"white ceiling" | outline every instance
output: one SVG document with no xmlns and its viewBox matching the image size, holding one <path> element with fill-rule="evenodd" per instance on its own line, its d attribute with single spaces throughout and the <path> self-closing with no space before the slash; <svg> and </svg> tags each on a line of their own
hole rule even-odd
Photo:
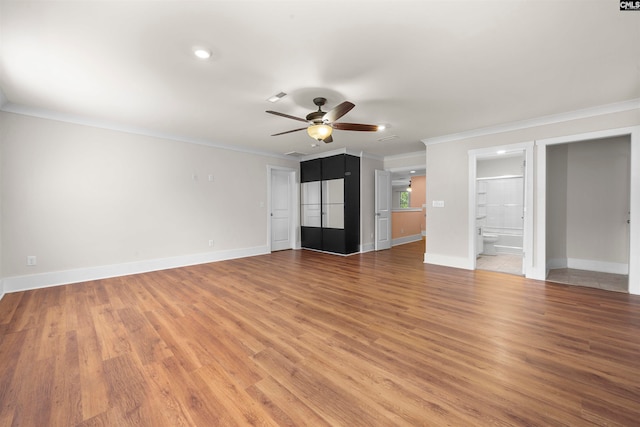
<svg viewBox="0 0 640 427">
<path fill-rule="evenodd" d="M 617 1 L 251 1 L 0 1 L 0 89 L 6 98 L 5 110 L 38 112 L 51 117 L 66 117 L 221 145 L 280 154 L 291 151 L 311 153 L 344 148 L 386 156 L 425 150 L 421 139 L 640 98 L 640 13 L 619 11 Z M 390 125 L 390 129 L 377 133 L 334 131 L 334 143 L 311 148 L 312 141 L 303 131 L 273 138 L 271 134 L 301 127 L 305 124 L 264 113 L 268 108 L 302 118 L 315 108 L 311 100 L 318 95 L 328 98 L 327 110 L 347 99 L 357 106 L 339 121 Z M 215 54 L 211 60 L 199 60 L 192 55 L 193 46 L 205 46 Z M 289 95 L 274 105 L 265 99 L 281 91 Z M 398 137 L 382 143 L 376 140 L 392 134 Z"/>
</svg>

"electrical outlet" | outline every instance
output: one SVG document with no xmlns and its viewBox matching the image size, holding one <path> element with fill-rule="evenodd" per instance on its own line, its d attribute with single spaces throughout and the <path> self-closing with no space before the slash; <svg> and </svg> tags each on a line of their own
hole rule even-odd
<svg viewBox="0 0 640 427">
<path fill-rule="evenodd" d="M 27 256 L 26 265 L 29 266 L 33 266 L 37 265 L 37 257 L 35 256 Z"/>
<path fill-rule="evenodd" d="M 214 176 L 213 174 L 209 174 L 208 177 L 208 181 L 210 182 L 214 182 Z"/>
<path fill-rule="evenodd" d="M 214 245 L 214 240 L 209 240 L 209 244 L 208 242 L 209 247 L 213 247 Z"/>
</svg>

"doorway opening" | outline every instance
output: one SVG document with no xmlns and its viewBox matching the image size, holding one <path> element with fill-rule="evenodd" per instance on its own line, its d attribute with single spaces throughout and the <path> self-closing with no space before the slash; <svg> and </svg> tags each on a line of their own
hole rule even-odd
<svg viewBox="0 0 640 427">
<path fill-rule="evenodd" d="M 536 141 L 537 166 L 536 181 L 536 239 L 537 243 L 532 278 L 540 280 L 545 280 L 550 269 L 554 266 L 556 253 L 547 253 L 552 248 L 545 243 L 551 238 L 550 233 L 554 232 L 550 225 L 548 215 L 547 204 L 552 203 L 549 194 L 550 183 L 547 176 L 547 151 L 556 145 L 621 137 L 627 137 L 630 143 L 630 153 L 624 161 L 629 165 L 629 207 L 623 218 L 618 218 L 619 226 L 628 228 L 628 285 L 627 292 L 640 296 L 640 264 L 631 260 L 640 259 L 640 235 L 638 229 L 640 222 L 640 125 L 626 128 L 610 129 L 560 137 L 550 138 Z M 576 258 L 578 262 L 576 269 L 585 270 L 582 263 L 585 259 Z M 591 199 L 592 205 L 588 208 L 600 210 L 600 206 L 593 206 L 598 200 Z M 567 264 L 576 265 L 571 259 L 571 255 L 567 253 Z M 616 261 L 607 260 L 608 266 L 620 264 Z M 589 233 L 594 234 L 600 231 L 592 229 Z"/>
<path fill-rule="evenodd" d="M 546 211 L 547 237 L 546 241 L 547 267 L 548 272 L 545 280 L 621 292 L 628 292 L 630 226 L 630 172 L 631 147 L 629 134 L 607 138 L 579 141 L 549 146 L 546 151 L 546 192 L 547 196 Z"/>
<path fill-rule="evenodd" d="M 487 270 L 516 275 L 527 275 L 530 269 L 532 211 L 528 207 L 532 205 L 533 194 L 531 161 L 533 149 L 533 142 L 486 148 L 469 151 L 469 256 L 473 269 Z"/>
<path fill-rule="evenodd" d="M 384 236 L 387 235 L 386 248 L 413 242 L 425 241 L 426 219 L 426 173 L 424 165 L 389 169 L 385 171 L 376 171 L 376 200 L 383 200 L 387 203 L 386 212 L 382 212 L 376 201 L 376 224 L 382 224 L 385 216 L 387 217 Z M 376 238 L 376 250 L 384 248 Z M 381 176 L 384 176 L 384 187 L 379 182 Z M 377 193 L 381 190 L 386 194 L 383 198 Z M 383 236 L 383 233 L 377 233 L 377 236 Z"/>
<path fill-rule="evenodd" d="M 524 227 L 524 152 L 516 153 L 496 158 L 487 158 L 477 159 L 476 198 L 476 268 L 519 275 L 523 274 L 522 262 Z"/>
</svg>

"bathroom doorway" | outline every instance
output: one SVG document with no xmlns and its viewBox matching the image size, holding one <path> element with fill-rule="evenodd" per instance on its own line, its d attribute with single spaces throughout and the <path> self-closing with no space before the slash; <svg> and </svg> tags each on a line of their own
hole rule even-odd
<svg viewBox="0 0 640 427">
<path fill-rule="evenodd" d="M 531 253 L 531 211 L 526 208 L 532 205 L 532 169 L 531 162 L 533 142 L 469 151 L 470 178 L 469 185 L 469 209 L 470 247 L 469 256 L 475 269 L 493 271 L 517 275 L 526 275 L 529 267 L 527 255 Z"/>
</svg>

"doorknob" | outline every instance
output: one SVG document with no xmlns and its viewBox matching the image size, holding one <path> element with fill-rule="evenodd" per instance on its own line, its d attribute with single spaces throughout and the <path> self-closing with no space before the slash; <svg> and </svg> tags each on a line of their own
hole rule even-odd
<svg viewBox="0 0 640 427">
<path fill-rule="evenodd" d="M 378 211 L 377 213 L 376 211 L 375 216 L 380 216 L 381 215 Z"/>
</svg>

